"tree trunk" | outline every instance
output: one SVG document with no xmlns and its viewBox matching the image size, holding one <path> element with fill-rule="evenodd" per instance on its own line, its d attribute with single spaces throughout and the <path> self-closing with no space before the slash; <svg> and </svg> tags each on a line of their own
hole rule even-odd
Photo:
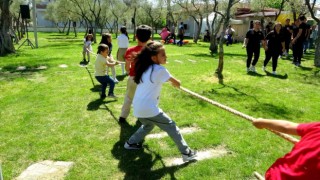
<svg viewBox="0 0 320 180">
<path fill-rule="evenodd" d="M 69 18 L 68 23 L 68 27 L 66 35 L 69 35 L 70 30 L 71 26 L 71 20 Z"/>
<path fill-rule="evenodd" d="M 132 20 L 134 31 L 133 37 L 133 41 L 136 41 L 136 36 L 135 38 L 136 32 L 136 12 L 137 8 L 135 6 L 134 10 L 134 14 Z"/>
<path fill-rule="evenodd" d="M 73 22 L 73 25 L 75 37 L 77 37 L 77 31 L 76 26 L 76 22 Z"/>
<path fill-rule="evenodd" d="M 197 17 L 193 17 L 193 18 L 195 21 L 197 26 L 197 30 L 195 35 L 193 39 L 193 42 L 197 44 L 198 39 L 199 41 L 200 32 L 201 34 L 201 30 L 203 18 L 201 15 L 199 22 L 196 18 Z"/>
<path fill-rule="evenodd" d="M 316 67 L 320 67 L 320 37 L 319 39 L 320 35 L 320 26 L 318 25 L 318 29 L 317 36 L 318 37 L 315 41 L 315 49 L 314 64 Z M 318 23 L 316 24 L 319 24 L 320 23 L 320 19 L 315 16 L 314 11 L 314 3 L 315 5 L 316 0 L 314 0 L 312 4 L 313 4 L 313 6 L 310 5 L 310 1 L 309 0 L 305 0 L 305 3 L 307 6 L 312 18 Z"/>
<path fill-rule="evenodd" d="M 64 26 L 62 32 L 63 34 L 65 31 L 65 29 L 68 24 L 68 22 L 67 22 L 63 24 L 65 25 Z"/>
<path fill-rule="evenodd" d="M 229 26 L 230 14 L 230 10 L 233 4 L 234 0 L 229 0 L 227 9 L 226 10 L 226 15 L 224 19 L 224 23 L 222 32 L 221 33 L 219 45 L 219 61 L 218 66 L 215 72 L 218 76 L 219 80 L 219 82 L 222 82 L 223 76 L 222 74 L 224 62 L 224 47 L 223 49 L 224 39 L 225 31 L 226 31 L 228 24 Z"/>
<path fill-rule="evenodd" d="M 218 48 L 217 35 L 219 32 L 222 22 L 223 19 L 221 17 L 221 19 L 218 23 L 217 27 L 215 29 L 215 23 L 217 18 L 217 14 L 216 13 L 211 24 L 210 30 L 211 28 L 210 41 L 210 45 L 209 49 L 211 52 L 211 54 L 216 54 L 218 52 Z"/>
<path fill-rule="evenodd" d="M 318 34 L 317 32 L 318 37 L 315 42 L 315 53 L 314 60 L 314 64 L 316 67 L 320 67 L 320 27 L 318 24 Z"/>
<path fill-rule="evenodd" d="M 11 25 L 11 17 L 9 16 L 10 12 L 9 7 L 9 0 L 4 0 L 0 5 L 1 14 L 0 19 L 0 56 L 3 56 L 10 53 L 14 53 L 15 51 L 12 40 L 10 35 L 8 35 L 9 29 Z"/>
</svg>

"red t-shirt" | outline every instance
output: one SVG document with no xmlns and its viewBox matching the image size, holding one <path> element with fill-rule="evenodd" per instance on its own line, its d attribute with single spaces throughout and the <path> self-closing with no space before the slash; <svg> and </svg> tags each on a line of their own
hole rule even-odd
<svg viewBox="0 0 320 180">
<path fill-rule="evenodd" d="M 125 58 L 128 64 L 129 62 L 130 64 L 129 76 L 135 76 L 135 74 L 134 70 L 135 64 L 133 60 L 134 56 L 140 52 L 142 50 L 143 46 L 136 46 L 128 48 L 125 54 Z"/>
<path fill-rule="evenodd" d="M 300 124 L 297 129 L 298 134 L 301 136 L 301 140 L 295 145 L 291 151 L 283 157 L 278 159 L 266 172 L 265 177 L 268 180 L 320 180 L 320 122 L 315 122 L 313 123 Z"/>
</svg>

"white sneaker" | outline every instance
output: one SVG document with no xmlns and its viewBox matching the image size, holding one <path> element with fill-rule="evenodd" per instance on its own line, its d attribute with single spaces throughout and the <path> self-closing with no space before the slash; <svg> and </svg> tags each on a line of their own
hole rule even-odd
<svg viewBox="0 0 320 180">
<path fill-rule="evenodd" d="M 263 71 L 266 71 L 266 67 L 264 65 L 262 68 Z"/>
<path fill-rule="evenodd" d="M 247 74 L 250 70 L 250 68 L 247 68 Z"/>
<path fill-rule="evenodd" d="M 272 74 L 275 75 L 277 74 L 276 71 L 273 71 Z"/>
<path fill-rule="evenodd" d="M 255 66 L 251 66 L 251 70 L 252 72 L 256 72 Z"/>
</svg>

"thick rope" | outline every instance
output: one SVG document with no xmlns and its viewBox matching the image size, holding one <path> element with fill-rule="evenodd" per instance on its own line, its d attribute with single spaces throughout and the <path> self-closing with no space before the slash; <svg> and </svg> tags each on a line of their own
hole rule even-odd
<svg viewBox="0 0 320 180">
<path fill-rule="evenodd" d="M 265 178 L 257 172 L 254 172 L 255 177 L 259 180 L 265 180 Z"/>
<path fill-rule="evenodd" d="M 232 113 L 252 122 L 257 118 L 255 118 L 250 116 L 236 110 L 224 105 L 212 100 L 202 96 L 183 87 L 180 87 L 181 90 L 191 95 L 207 102 L 220 108 Z M 269 129 L 268 130 L 281 137 L 294 144 L 298 142 L 299 142 L 299 140 L 289 135 L 276 131 Z"/>
</svg>

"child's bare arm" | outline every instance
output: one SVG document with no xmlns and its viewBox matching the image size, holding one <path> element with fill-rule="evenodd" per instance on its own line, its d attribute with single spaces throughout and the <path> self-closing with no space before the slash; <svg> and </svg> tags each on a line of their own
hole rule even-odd
<svg viewBox="0 0 320 180">
<path fill-rule="evenodd" d="M 114 61 L 110 59 L 112 58 L 108 57 L 106 59 L 106 65 L 110 67 L 120 64 L 116 61 Z"/>
<path fill-rule="evenodd" d="M 171 82 L 174 87 L 180 88 L 180 83 L 181 85 L 180 81 L 172 77 L 170 77 L 169 81 Z"/>
<path fill-rule="evenodd" d="M 299 124 L 292 122 L 284 120 L 275 120 L 261 119 L 257 119 L 252 122 L 254 126 L 260 129 L 265 128 L 271 129 L 276 131 L 288 134 L 294 135 L 298 135 L 297 130 L 297 128 Z"/>
</svg>

